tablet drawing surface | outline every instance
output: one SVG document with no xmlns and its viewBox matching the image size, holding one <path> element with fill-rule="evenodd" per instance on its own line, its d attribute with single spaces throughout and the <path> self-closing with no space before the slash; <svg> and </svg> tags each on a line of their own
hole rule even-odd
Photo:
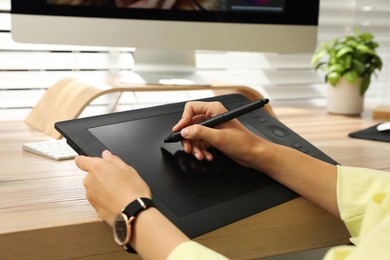
<svg viewBox="0 0 390 260">
<path fill-rule="evenodd" d="M 147 118 L 91 128 L 87 129 L 113 153 L 123 158 L 127 163 L 140 170 L 143 178 L 149 184 L 155 195 L 159 197 L 177 216 L 183 216 L 250 192 L 273 183 L 269 178 L 252 169 L 242 167 L 216 150 L 211 151 L 215 157 L 213 161 L 201 161 L 179 149 L 173 155 L 160 147 L 170 145 L 162 143 L 164 132 L 155 131 L 159 128 L 151 127 L 155 124 L 162 128 L 169 128 L 177 121 L 177 114 L 168 114 L 163 116 Z"/>
</svg>

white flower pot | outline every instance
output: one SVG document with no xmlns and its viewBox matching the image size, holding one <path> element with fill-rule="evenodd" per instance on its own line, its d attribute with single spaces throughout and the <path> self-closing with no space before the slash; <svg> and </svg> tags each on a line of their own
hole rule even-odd
<svg viewBox="0 0 390 260">
<path fill-rule="evenodd" d="M 350 115 L 359 115 L 362 113 L 364 104 L 364 96 L 360 96 L 360 88 L 361 78 L 355 83 L 351 83 L 343 78 L 341 78 L 335 87 L 329 84 L 328 89 L 328 104 L 327 108 L 328 112 L 337 114 Z"/>
</svg>

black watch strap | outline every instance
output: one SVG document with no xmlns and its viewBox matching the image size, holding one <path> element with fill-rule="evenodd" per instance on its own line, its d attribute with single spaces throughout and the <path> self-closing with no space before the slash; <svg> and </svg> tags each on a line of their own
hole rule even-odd
<svg viewBox="0 0 390 260">
<path fill-rule="evenodd" d="M 124 213 L 128 218 L 129 219 L 134 216 L 135 217 L 136 216 L 142 211 L 150 207 L 154 207 L 154 204 L 152 200 L 148 198 L 143 197 L 141 198 L 138 197 L 137 199 L 130 203 L 123 209 L 122 213 Z M 130 253 L 138 253 L 129 245 L 131 244 L 127 244 L 123 246 L 124 250 L 125 250 Z"/>
<path fill-rule="evenodd" d="M 139 196 L 137 199 L 130 203 L 123 209 L 122 213 L 126 214 L 126 215 L 128 218 L 129 219 L 134 216 L 135 217 L 136 216 L 142 211 L 150 207 L 153 207 L 154 205 L 153 201 L 151 199 L 142 197 L 143 198 L 139 198 Z"/>
<path fill-rule="evenodd" d="M 137 254 L 137 251 L 136 253 L 135 249 L 132 248 L 130 244 L 127 244 L 122 246 L 124 250 L 128 252 L 129 253 L 133 254 Z"/>
</svg>

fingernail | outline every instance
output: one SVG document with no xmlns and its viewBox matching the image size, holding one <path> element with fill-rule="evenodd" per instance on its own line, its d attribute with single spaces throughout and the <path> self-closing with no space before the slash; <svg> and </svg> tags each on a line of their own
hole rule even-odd
<svg viewBox="0 0 390 260">
<path fill-rule="evenodd" d="M 199 153 L 198 152 L 194 152 L 193 156 L 194 155 L 199 161 Z"/>
<path fill-rule="evenodd" d="M 183 137 L 187 137 L 189 134 L 189 129 L 187 128 L 185 128 L 181 130 L 181 134 Z"/>
<path fill-rule="evenodd" d="M 113 154 L 108 150 L 104 150 L 102 154 L 104 156 L 109 156 Z"/>
</svg>

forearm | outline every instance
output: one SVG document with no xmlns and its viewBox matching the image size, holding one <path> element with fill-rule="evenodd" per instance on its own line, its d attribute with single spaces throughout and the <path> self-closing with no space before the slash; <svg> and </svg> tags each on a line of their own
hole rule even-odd
<svg viewBox="0 0 390 260">
<path fill-rule="evenodd" d="M 252 156 L 263 159 L 253 159 L 256 163 L 255 168 L 265 173 L 277 181 L 293 190 L 333 214 L 339 217 L 339 212 L 337 204 L 337 167 L 328 163 L 324 162 L 298 151 L 291 148 L 267 142 L 264 144 L 258 145 Z"/>
<path fill-rule="evenodd" d="M 190 239 L 175 226 L 160 212 L 155 208 L 150 208 L 140 214 L 134 224 L 134 229 L 131 244 L 138 253 L 143 259 L 166 259 L 171 252 L 180 244 Z"/>
</svg>

